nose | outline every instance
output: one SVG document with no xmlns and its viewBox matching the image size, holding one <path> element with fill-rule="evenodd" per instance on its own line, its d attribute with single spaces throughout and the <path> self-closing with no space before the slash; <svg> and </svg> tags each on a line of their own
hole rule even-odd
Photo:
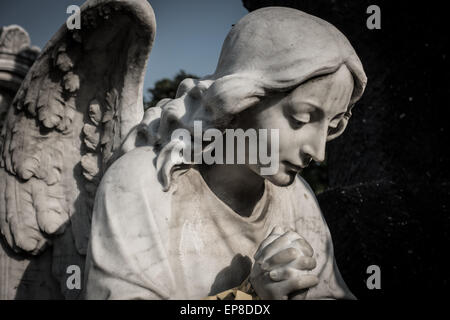
<svg viewBox="0 0 450 320">
<path fill-rule="evenodd" d="M 302 147 L 301 153 L 313 159 L 314 161 L 319 162 L 323 162 L 325 159 L 326 138 L 326 134 L 325 134 L 317 132 L 311 136 Z"/>
</svg>

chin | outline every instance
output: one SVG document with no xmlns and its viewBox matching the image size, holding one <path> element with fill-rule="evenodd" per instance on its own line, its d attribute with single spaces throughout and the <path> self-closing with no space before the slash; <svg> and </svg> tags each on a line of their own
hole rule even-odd
<svg viewBox="0 0 450 320">
<path fill-rule="evenodd" d="M 263 177 L 268 180 L 275 185 L 281 187 L 286 187 L 294 183 L 297 173 L 291 171 L 289 172 L 280 172 L 274 175 L 266 176 Z"/>
</svg>

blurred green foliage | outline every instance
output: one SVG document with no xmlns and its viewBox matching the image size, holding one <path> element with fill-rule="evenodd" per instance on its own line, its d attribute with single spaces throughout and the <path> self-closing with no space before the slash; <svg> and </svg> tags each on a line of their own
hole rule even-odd
<svg viewBox="0 0 450 320">
<path fill-rule="evenodd" d="M 189 78 L 198 79 L 198 76 L 186 73 L 184 70 L 180 70 L 173 79 L 165 78 L 160 80 L 156 82 L 154 87 L 147 90 L 151 97 L 151 100 L 145 100 L 144 105 L 146 109 L 152 107 L 156 106 L 159 101 L 165 98 L 175 98 L 178 86 L 184 79 Z"/>
</svg>

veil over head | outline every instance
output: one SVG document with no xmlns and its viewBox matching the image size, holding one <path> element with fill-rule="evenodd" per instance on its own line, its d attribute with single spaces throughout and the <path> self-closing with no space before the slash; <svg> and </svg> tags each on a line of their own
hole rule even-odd
<svg viewBox="0 0 450 320">
<path fill-rule="evenodd" d="M 346 37 L 332 25 L 321 19 L 298 10 L 284 7 L 267 7 L 253 12 L 242 18 L 230 31 L 224 42 L 218 64 L 214 73 L 199 80 L 185 79 L 180 85 L 175 99 L 164 99 L 154 108 L 147 110 L 143 123 L 146 139 L 142 144 L 148 143 L 158 145 L 159 152 L 157 164 L 159 175 L 165 190 L 169 188 L 172 172 L 178 167 L 184 164 L 182 157 L 173 157 L 173 150 L 183 149 L 186 143 L 178 139 L 171 139 L 174 129 L 183 128 L 193 132 L 194 121 L 202 121 L 204 129 L 211 128 L 225 129 L 235 115 L 256 104 L 262 98 L 273 92 L 286 92 L 313 78 L 334 73 L 341 67 L 345 65 L 352 75 L 354 82 L 353 92 L 345 116 L 341 121 L 335 135 L 340 134 L 346 127 L 353 105 L 362 96 L 367 80 L 360 60 Z M 133 143 L 134 146 L 141 143 Z"/>
<path fill-rule="evenodd" d="M 331 24 L 321 19 L 298 10 L 284 7 L 267 7 L 255 11 L 247 15 L 234 25 L 224 42 L 219 61 L 213 78 L 218 79 L 228 75 L 237 74 L 247 74 L 256 79 L 263 79 L 267 86 L 275 90 L 295 87 L 311 78 L 331 73 L 337 70 L 344 63 L 354 77 L 354 89 L 350 103 L 354 104 L 361 96 L 367 83 L 367 79 L 360 60 L 346 37 Z"/>
</svg>

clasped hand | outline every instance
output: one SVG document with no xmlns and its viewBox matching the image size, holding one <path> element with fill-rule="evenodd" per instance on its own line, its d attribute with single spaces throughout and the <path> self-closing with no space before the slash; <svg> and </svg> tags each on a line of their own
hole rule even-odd
<svg viewBox="0 0 450 320">
<path fill-rule="evenodd" d="M 263 240 L 254 257 L 255 262 L 250 275 L 250 281 L 255 291 L 261 299 L 279 300 L 296 299 L 305 299 L 308 288 L 312 287 L 318 284 L 319 280 L 317 276 L 304 272 L 312 270 L 316 267 L 316 261 L 313 257 L 314 251 L 307 241 L 301 236 L 293 231 L 284 232 L 281 227 L 275 227 L 267 238 Z"/>
</svg>

